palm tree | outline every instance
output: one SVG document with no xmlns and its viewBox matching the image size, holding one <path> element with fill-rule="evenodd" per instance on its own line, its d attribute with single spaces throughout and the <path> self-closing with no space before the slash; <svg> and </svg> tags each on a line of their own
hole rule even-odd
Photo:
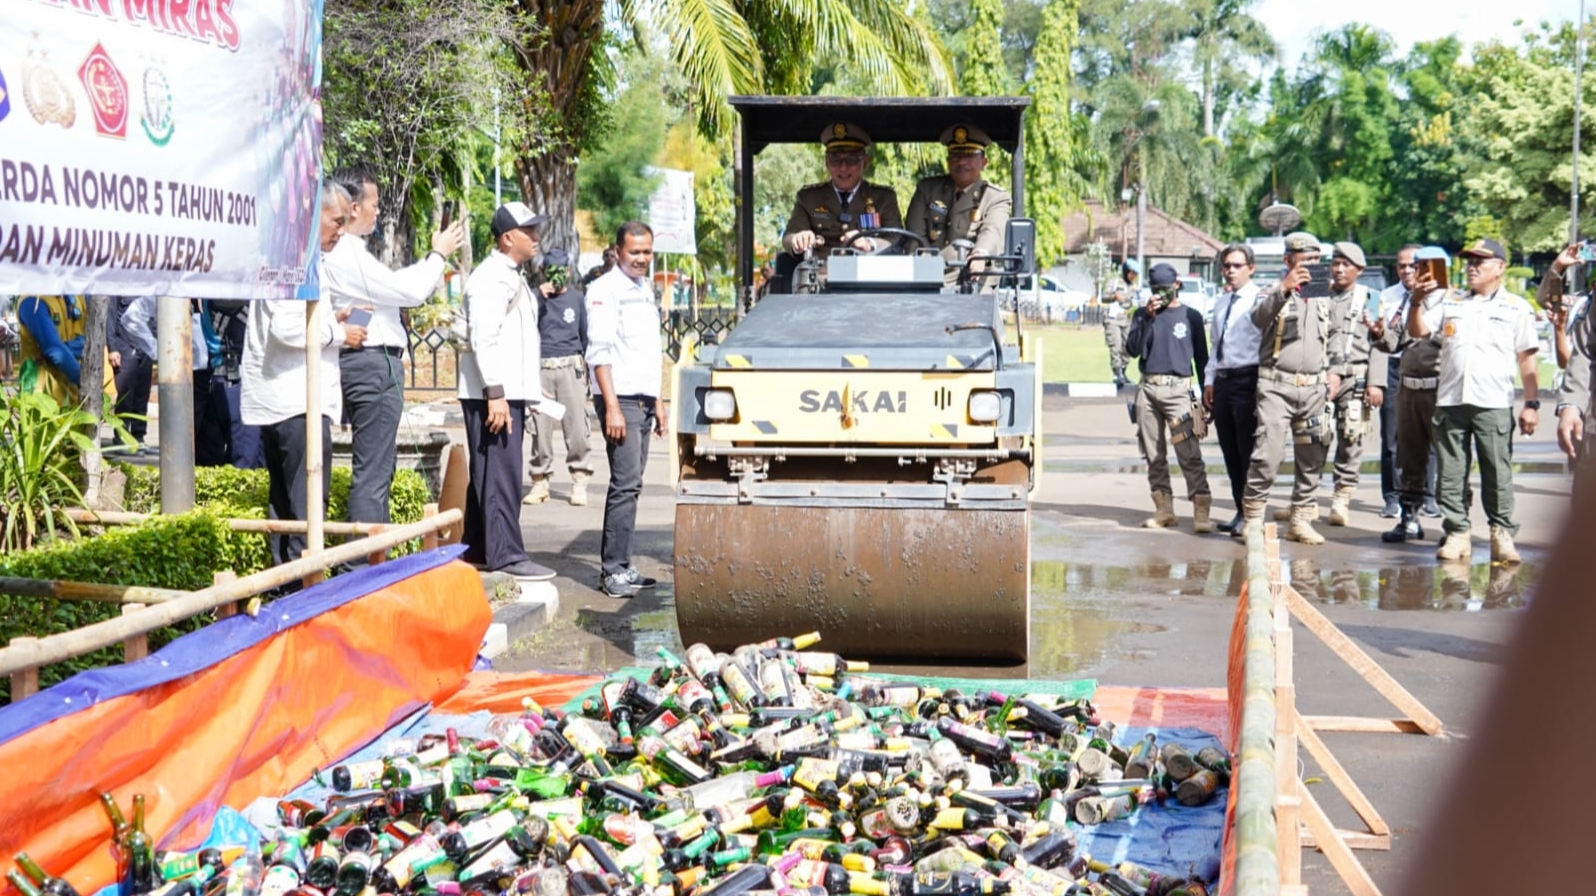
<svg viewBox="0 0 1596 896">
<path fill-rule="evenodd" d="M 620 20 L 638 32 L 652 28 L 664 36 L 688 85 L 688 99 L 702 132 L 717 139 L 726 136 L 731 124 L 726 97 L 741 93 L 809 94 L 816 59 L 847 59 L 851 70 L 870 80 L 883 95 L 950 91 L 952 65 L 944 48 L 923 21 L 910 16 L 900 0 L 618 0 Z M 602 104 L 607 62 L 601 46 L 606 27 L 605 0 L 514 0 L 517 10 L 543 31 L 544 39 L 516 49 L 519 62 L 534 83 L 541 83 L 526 111 L 534 125 L 524 137 L 515 164 L 524 194 L 534 207 L 551 215 L 549 238 L 560 244 L 574 243 L 575 188 L 574 167 L 578 152 L 590 138 L 589 113 Z"/>
<path fill-rule="evenodd" d="M 1107 162 L 1110 181 L 1099 185 L 1103 195 L 1114 196 L 1138 184 L 1161 209 L 1177 217 L 1206 217 L 1211 208 L 1203 197 L 1202 185 L 1211 181 L 1212 154 L 1205 152 L 1195 125 L 1196 101 L 1191 91 L 1175 81 L 1158 76 L 1158 70 L 1145 66 L 1142 73 L 1154 76 L 1149 80 L 1119 73 L 1101 82 L 1093 92 L 1092 105 L 1098 110 L 1092 131 Z"/>
<path fill-rule="evenodd" d="M 1193 62 L 1199 73 L 1203 136 L 1215 136 L 1214 110 L 1217 90 L 1222 83 L 1238 83 L 1249 76 L 1237 63 L 1243 61 L 1268 62 L 1278 56 L 1277 46 L 1267 27 L 1246 12 L 1257 0 L 1188 0 L 1187 7 L 1190 15 Z"/>
</svg>

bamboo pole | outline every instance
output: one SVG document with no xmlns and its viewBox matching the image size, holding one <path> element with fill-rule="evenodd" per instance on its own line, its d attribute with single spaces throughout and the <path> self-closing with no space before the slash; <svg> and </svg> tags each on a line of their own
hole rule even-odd
<svg viewBox="0 0 1596 896">
<path fill-rule="evenodd" d="M 325 544 L 325 496 L 323 492 L 323 473 L 324 469 L 322 428 L 321 325 L 328 311 L 319 300 L 310 300 L 306 307 L 306 384 L 305 473 L 307 533 L 304 554 L 311 556 L 321 553 Z M 306 587 L 320 582 L 329 563 L 323 562 L 307 573 L 304 580 Z"/>
<path fill-rule="evenodd" d="M 0 650 L 0 675 L 7 675 L 71 658 L 104 647 L 118 644 L 135 635 L 142 634 L 210 610 L 218 606 L 306 576 L 327 566 L 350 561 L 368 554 L 422 536 L 436 528 L 458 522 L 463 517 L 459 510 L 450 510 L 420 522 L 392 528 L 382 533 L 344 544 L 315 555 L 308 554 L 295 561 L 265 570 L 224 585 L 216 585 L 151 607 L 133 616 L 113 618 L 86 627 L 36 640 L 17 638 Z"/>
<path fill-rule="evenodd" d="M 1243 684 L 1244 696 L 1240 733 L 1235 824 L 1236 839 L 1236 896 L 1258 896 L 1279 893 L 1281 885 L 1279 845 L 1275 812 L 1276 788 L 1273 740 L 1276 728 L 1274 633 L 1273 606 L 1267 571 L 1264 534 L 1261 525 L 1254 523 L 1247 528 L 1248 574 Z"/>
<path fill-rule="evenodd" d="M 189 595 L 189 591 L 132 586 L 9 577 L 0 577 L 0 594 L 124 604 L 159 604 Z"/>
<path fill-rule="evenodd" d="M 307 521 L 238 518 L 223 520 L 232 531 L 266 534 L 292 534 L 307 533 L 309 526 Z M 115 511 L 96 511 L 72 507 L 65 512 L 75 523 L 93 525 L 126 525 L 140 523 L 153 517 L 149 514 Z M 362 536 L 374 534 L 385 529 L 387 524 L 350 522 L 323 522 L 324 534 L 342 536 L 357 535 Z"/>
<path fill-rule="evenodd" d="M 123 641 L 123 663 L 129 663 L 143 659 L 149 655 L 148 635 L 144 634 L 137 634 Z M 122 616 L 132 616 L 146 609 L 146 605 L 141 603 L 132 603 L 122 606 Z"/>
</svg>

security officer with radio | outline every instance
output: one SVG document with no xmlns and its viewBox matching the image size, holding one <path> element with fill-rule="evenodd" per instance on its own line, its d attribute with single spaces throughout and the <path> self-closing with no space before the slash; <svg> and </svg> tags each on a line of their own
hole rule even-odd
<svg viewBox="0 0 1596 896">
<path fill-rule="evenodd" d="M 852 123 L 838 121 L 826 127 L 820 134 L 829 180 L 800 188 L 783 237 L 783 244 L 788 253 L 798 257 L 813 249 L 849 246 L 864 251 L 882 248 L 885 240 L 855 240 L 858 231 L 877 227 L 902 228 L 903 222 L 895 192 L 889 187 L 870 183 L 864 180 L 871 140 L 865 131 Z"/>
<path fill-rule="evenodd" d="M 1329 349 L 1332 305 L 1327 298 L 1304 297 L 1301 289 L 1311 281 L 1308 265 L 1319 262 L 1321 252 L 1319 240 L 1307 232 L 1295 232 L 1285 237 L 1285 261 L 1288 268 L 1276 287 L 1258 299 L 1251 314 L 1261 334 L 1258 380 L 1258 432 L 1248 474 L 1243 510 L 1247 528 L 1261 521 L 1288 439 L 1294 447 L 1295 479 L 1287 538 L 1305 544 L 1322 544 L 1325 539 L 1311 526 L 1315 515 L 1314 501 L 1328 441 L 1327 396 L 1339 392 L 1339 375 L 1329 369 Z"/>
<path fill-rule="evenodd" d="M 1135 312 L 1126 341 L 1126 354 L 1138 358 L 1141 378 L 1135 401 L 1139 445 L 1148 464 L 1148 479 L 1156 514 L 1142 523 L 1145 528 L 1168 528 L 1177 524 L 1165 450 L 1166 431 L 1183 472 L 1194 513 L 1194 531 L 1202 534 L 1216 531 L 1211 519 L 1211 497 L 1200 445 L 1206 429 L 1201 411 L 1194 412 L 1192 378 L 1195 370 L 1200 393 L 1209 357 L 1202 313 L 1179 302 L 1179 273 L 1170 265 L 1162 263 L 1152 266 L 1149 277 L 1152 294 L 1147 304 Z"/>
<path fill-rule="evenodd" d="M 987 164 L 986 150 L 992 141 L 986 133 L 973 125 L 959 124 L 947 128 L 939 139 L 947 148 L 947 174 L 920 179 L 908 209 L 907 228 L 925 238 L 928 246 L 939 250 L 948 266 L 945 275 L 945 286 L 955 285 L 966 257 L 994 256 L 1003 252 L 1005 226 L 1011 214 L 1012 200 L 1006 191 L 983 180 L 982 174 Z M 985 262 L 971 262 L 971 271 L 984 270 Z"/>
</svg>

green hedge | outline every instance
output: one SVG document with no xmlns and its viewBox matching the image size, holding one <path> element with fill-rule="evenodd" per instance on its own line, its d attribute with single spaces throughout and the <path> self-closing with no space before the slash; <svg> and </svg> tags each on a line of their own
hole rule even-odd
<svg viewBox="0 0 1596 896">
<path fill-rule="evenodd" d="M 100 536 L 55 541 L 33 550 L 0 557 L 0 575 L 41 579 L 144 586 L 193 591 L 211 586 L 215 571 L 230 569 L 243 577 L 271 566 L 265 535 L 232 531 L 224 521 L 231 518 L 265 518 L 270 480 L 265 470 L 242 470 L 227 466 L 196 469 L 196 510 L 188 514 L 157 517 L 135 526 L 109 527 Z M 18 636 L 42 637 L 79 628 L 120 614 L 120 605 L 0 595 L 0 644 Z M 430 497 L 424 478 L 414 470 L 399 470 L 391 489 L 391 512 L 394 523 L 419 522 Z M 120 463 L 127 480 L 123 507 L 132 512 L 159 513 L 159 470 Z M 121 648 L 108 648 L 41 669 L 40 685 L 46 688 L 82 670 L 121 663 Z M 344 518 L 352 472 L 347 468 L 333 468 L 327 519 Z M 212 621 L 214 614 L 208 614 L 150 633 L 151 650 Z M 420 539 L 397 546 L 391 553 L 399 556 L 420 550 Z M 10 702 L 9 678 L 0 680 L 0 703 Z"/>
<path fill-rule="evenodd" d="M 265 518 L 268 504 L 269 480 L 267 472 L 260 469 L 244 470 L 228 466 L 196 468 L 195 507 L 209 510 L 224 518 Z M 420 521 L 430 496 L 424 477 L 415 470 L 398 470 L 391 486 L 390 513 L 395 525 Z M 159 513 L 160 493 L 158 468 L 120 463 L 120 469 L 128 476 L 123 505 L 129 512 Z M 271 564 L 265 536 L 254 533 L 229 532 L 225 568 L 231 568 L 241 576 L 266 568 Z M 333 467 L 326 519 L 341 520 L 345 518 L 352 473 L 348 467 Z M 418 539 L 396 547 L 390 554 L 397 556 L 416 552 L 421 545 Z M 329 544 L 340 540 L 330 538 Z"/>
<path fill-rule="evenodd" d="M 195 590 L 211 586 L 213 571 L 229 567 L 225 559 L 231 533 L 219 517 L 202 510 L 151 520 L 137 526 L 113 527 L 97 537 L 55 541 L 33 550 L 0 557 L 0 576 Z M 116 604 L 0 595 L 0 644 L 19 636 L 41 637 L 61 633 L 121 615 L 121 606 Z M 82 670 L 121 663 L 121 647 L 104 649 L 40 669 L 40 685 L 46 688 Z M 152 650 L 213 620 L 207 614 L 149 633 Z M 10 678 L 0 678 L 0 701 L 10 702 Z"/>
</svg>

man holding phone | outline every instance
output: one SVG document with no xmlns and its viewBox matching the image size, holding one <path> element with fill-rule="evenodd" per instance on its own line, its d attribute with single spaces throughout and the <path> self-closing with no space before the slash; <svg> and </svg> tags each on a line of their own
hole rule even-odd
<svg viewBox="0 0 1596 896">
<path fill-rule="evenodd" d="M 1259 433 L 1249 467 L 1243 512 L 1247 525 L 1260 522 L 1288 440 L 1293 445 L 1296 474 L 1286 538 L 1306 544 L 1322 544 L 1325 539 L 1311 526 L 1318 513 L 1314 501 L 1326 454 L 1327 434 L 1326 408 L 1328 395 L 1339 391 L 1339 376 L 1329 369 L 1330 305 L 1326 299 L 1306 297 L 1299 292 L 1313 277 L 1310 266 L 1319 263 L 1321 248 L 1317 237 L 1305 232 L 1295 232 L 1285 237 L 1285 259 L 1288 269 L 1274 289 L 1260 297 L 1252 309 L 1252 321 L 1261 331 L 1257 407 Z"/>
<path fill-rule="evenodd" d="M 403 410 L 403 358 L 409 345 L 400 310 L 420 305 L 436 290 L 448 265 L 447 257 L 457 252 L 466 238 L 462 224 L 446 225 L 431 237 L 432 252 L 419 261 L 396 272 L 371 255 L 367 240 L 376 229 L 381 199 L 374 176 L 367 168 L 356 166 L 339 169 L 332 177 L 354 198 L 351 220 L 333 250 L 326 255 L 324 275 L 336 310 L 348 313 L 348 321 L 366 328 L 367 338 L 363 346 L 343 348 L 339 357 L 344 404 L 352 429 L 352 480 L 346 516 L 351 522 L 390 523 L 390 490 L 396 467 L 396 437 Z"/>
<path fill-rule="evenodd" d="M 1469 469 L 1468 450 L 1472 444 L 1481 470 L 1481 496 L 1490 526 L 1491 560 L 1506 563 L 1521 562 L 1513 540 L 1516 531 L 1511 459 L 1515 368 L 1523 384 L 1525 403 L 1517 418 L 1518 431 L 1529 437 L 1538 427 L 1538 345 L 1529 303 L 1501 288 L 1508 258 L 1504 247 L 1497 240 L 1480 239 L 1464 251 L 1468 291 L 1447 293 L 1433 309 L 1426 310 L 1417 301 L 1409 311 L 1408 330 L 1415 339 L 1429 339 L 1441 346 L 1437 403 L 1438 494 L 1446 537 L 1436 556 L 1445 561 L 1467 561 L 1471 555 L 1470 524 L 1465 498 Z"/>
<path fill-rule="evenodd" d="M 1152 294 L 1147 304 L 1135 312 L 1126 342 L 1127 355 L 1138 358 L 1141 378 L 1135 401 L 1139 445 L 1148 464 L 1148 479 L 1156 514 L 1142 523 L 1145 528 L 1168 528 L 1177 524 L 1165 447 L 1166 431 L 1182 470 L 1193 507 L 1193 530 L 1200 535 L 1216 531 L 1211 519 L 1211 496 L 1200 446 L 1204 431 L 1202 412 L 1194 412 L 1190 381 L 1195 369 L 1200 389 L 1209 360 L 1202 313 L 1179 302 L 1179 274 L 1170 264 L 1162 263 L 1152 266 L 1149 277 Z"/>
<path fill-rule="evenodd" d="M 1332 327 L 1329 343 L 1329 368 L 1338 375 L 1341 388 L 1331 396 L 1335 406 L 1336 444 L 1334 456 L 1334 490 L 1328 520 L 1331 526 L 1347 526 L 1350 521 L 1350 504 L 1358 484 L 1363 453 L 1363 440 L 1368 428 L 1368 408 L 1379 409 L 1383 403 L 1386 378 L 1385 358 L 1371 359 L 1369 324 L 1380 319 L 1378 296 L 1356 281 L 1366 267 L 1364 252 L 1356 243 L 1344 241 L 1334 244 L 1330 269 L 1332 294 L 1330 298 Z M 1371 360 L 1378 364 L 1377 374 L 1370 376 Z"/>
</svg>

